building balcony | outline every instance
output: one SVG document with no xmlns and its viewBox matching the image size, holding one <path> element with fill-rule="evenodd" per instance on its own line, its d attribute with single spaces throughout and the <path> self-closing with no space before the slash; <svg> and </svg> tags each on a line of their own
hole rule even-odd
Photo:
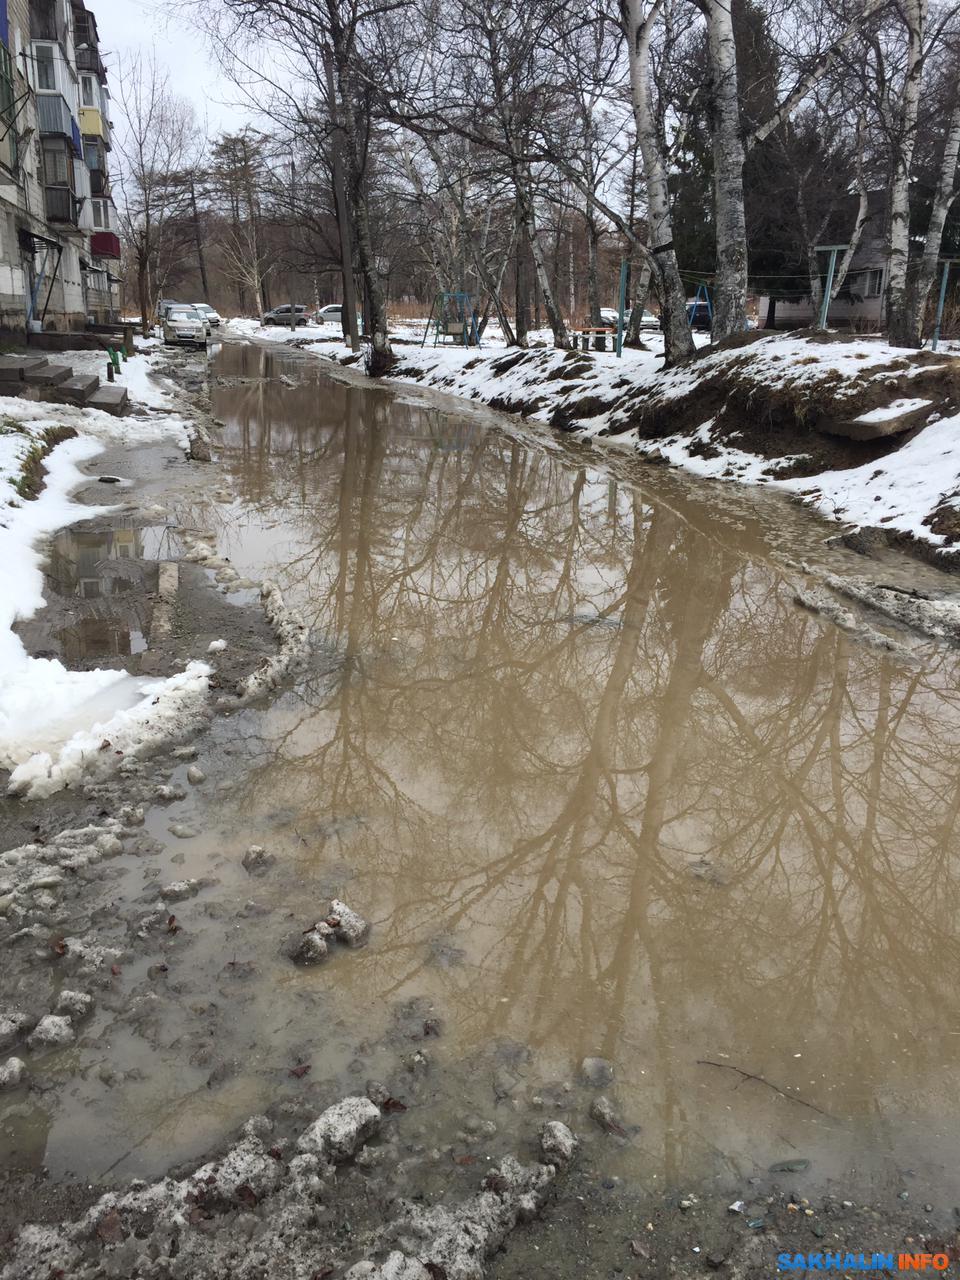
<svg viewBox="0 0 960 1280">
<path fill-rule="evenodd" d="M 95 169 L 90 169 L 91 193 L 94 196 L 106 196 L 110 194 L 111 187 L 109 173 L 106 169 L 97 168 Z"/>
<path fill-rule="evenodd" d="M 76 63 L 79 71 L 92 73 L 96 74 L 101 81 L 105 79 L 106 72 L 97 48 L 93 46 L 76 48 Z"/>
<path fill-rule="evenodd" d="M 95 257 L 121 259 L 121 247 L 119 238 L 115 232 L 109 231 L 97 231 L 91 234 L 90 245 L 90 252 Z"/>
<path fill-rule="evenodd" d="M 79 219 L 80 202 L 70 189 L 66 187 L 53 187 L 49 186 L 44 188 L 46 217 L 49 222 L 59 222 L 77 226 Z"/>
<path fill-rule="evenodd" d="M 37 93 L 36 100 L 39 125 L 41 135 L 57 135 L 70 139 L 76 153 L 82 155 L 82 146 L 78 124 L 72 115 L 65 99 L 58 93 L 41 93 Z"/>
<path fill-rule="evenodd" d="M 80 123 L 81 133 L 87 138 L 100 138 L 108 147 L 110 142 L 109 124 L 99 109 L 94 107 L 80 107 Z"/>
</svg>

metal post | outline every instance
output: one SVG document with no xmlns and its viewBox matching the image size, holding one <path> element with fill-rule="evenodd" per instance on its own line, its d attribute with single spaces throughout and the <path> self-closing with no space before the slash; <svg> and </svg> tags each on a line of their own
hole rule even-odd
<svg viewBox="0 0 960 1280">
<path fill-rule="evenodd" d="M 938 347 L 948 282 L 948 277 L 951 261 L 949 259 L 944 261 L 937 307 L 935 323 L 931 345 L 931 350 L 936 352 Z"/>
<path fill-rule="evenodd" d="M 624 325 L 624 317 L 628 267 L 628 259 L 622 259 L 620 269 L 618 304 L 618 319 L 616 341 L 616 354 L 618 358 L 622 357 Z"/>
<path fill-rule="evenodd" d="M 833 284 L 838 248 L 831 246 L 826 285 L 822 301 L 818 327 L 824 331 L 827 327 L 827 321 Z"/>
</svg>

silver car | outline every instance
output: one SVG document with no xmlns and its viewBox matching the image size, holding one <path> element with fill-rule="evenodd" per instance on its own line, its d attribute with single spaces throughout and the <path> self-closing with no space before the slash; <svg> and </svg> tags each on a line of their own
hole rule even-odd
<svg viewBox="0 0 960 1280">
<path fill-rule="evenodd" d="M 208 322 L 202 314 L 191 306 L 178 304 L 167 307 L 163 320 L 163 339 L 166 344 L 193 345 L 205 348 L 210 331 Z"/>
<path fill-rule="evenodd" d="M 207 319 L 209 325 L 216 327 L 220 326 L 222 318 L 216 310 L 208 304 L 204 303 L 195 303 L 191 306 Z"/>
</svg>

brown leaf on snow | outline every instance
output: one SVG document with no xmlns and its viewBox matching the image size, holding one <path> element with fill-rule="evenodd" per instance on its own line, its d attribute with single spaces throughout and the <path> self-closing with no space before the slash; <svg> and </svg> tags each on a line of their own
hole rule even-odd
<svg viewBox="0 0 960 1280">
<path fill-rule="evenodd" d="M 426 1269 L 434 1280 L 447 1280 L 447 1273 L 444 1267 L 436 1263 L 427 1261 L 424 1265 Z"/>
<path fill-rule="evenodd" d="M 296 1079 L 301 1079 L 309 1073 L 311 1069 L 311 1064 L 302 1063 L 289 1070 L 289 1074 Z"/>
<path fill-rule="evenodd" d="M 403 1113 L 408 1109 L 406 1105 L 398 1099 L 393 1097 L 388 1097 L 381 1107 L 386 1112 Z"/>
<path fill-rule="evenodd" d="M 310 1280 L 326 1280 L 326 1278 L 334 1274 L 335 1269 L 331 1266 L 324 1266 L 315 1271 Z"/>
<path fill-rule="evenodd" d="M 118 1212 L 114 1209 L 110 1211 L 101 1218 L 96 1227 L 97 1234 L 104 1245 L 121 1243 L 125 1238 L 125 1232 Z"/>
<path fill-rule="evenodd" d="M 112 744 L 110 740 L 104 739 L 99 746 L 98 750 L 102 751 L 106 750 L 110 748 Z"/>
<path fill-rule="evenodd" d="M 167 920 L 167 932 L 171 934 L 175 934 L 179 932 L 181 927 L 176 922 L 176 915 L 170 915 Z"/>
<path fill-rule="evenodd" d="M 238 1200 L 250 1207 L 256 1206 L 260 1200 L 249 1184 L 244 1183 L 237 1187 L 235 1194 Z"/>
<path fill-rule="evenodd" d="M 471 1165 L 477 1162 L 477 1157 L 474 1155 L 461 1155 L 453 1157 L 455 1163 L 459 1165 Z"/>
<path fill-rule="evenodd" d="M 59 937 L 52 942 L 51 945 L 52 949 L 56 955 L 61 956 L 65 955 L 67 951 L 67 946 L 64 937 Z"/>
<path fill-rule="evenodd" d="M 111 972 L 112 976 L 116 977 L 121 975 L 122 971 L 121 966 L 114 964 L 111 967 Z"/>
</svg>

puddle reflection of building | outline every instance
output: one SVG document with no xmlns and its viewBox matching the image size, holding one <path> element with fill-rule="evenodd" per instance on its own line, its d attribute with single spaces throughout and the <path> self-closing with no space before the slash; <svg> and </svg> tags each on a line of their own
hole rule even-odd
<svg viewBox="0 0 960 1280">
<path fill-rule="evenodd" d="M 137 562 L 143 557 L 142 531 L 138 528 L 123 527 L 83 532 L 64 530 L 54 539 L 51 551 L 48 575 L 59 594 L 79 596 L 85 600 L 120 594 L 131 590 L 143 581 L 143 569 L 139 564 L 122 562 Z"/>
</svg>

